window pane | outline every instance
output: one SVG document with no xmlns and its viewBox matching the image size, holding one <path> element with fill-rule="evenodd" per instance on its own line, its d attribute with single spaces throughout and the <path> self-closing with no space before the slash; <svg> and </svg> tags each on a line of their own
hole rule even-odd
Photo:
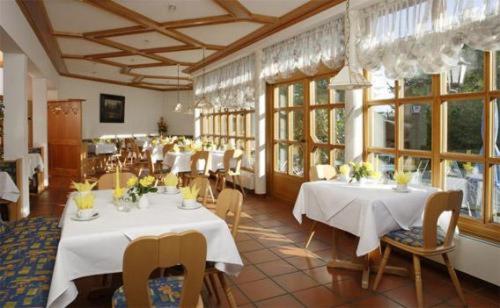
<svg viewBox="0 0 500 308">
<path fill-rule="evenodd" d="M 247 143 L 245 151 L 246 155 L 246 159 L 248 163 L 248 167 L 251 169 L 255 168 L 254 167 L 255 157 L 256 150 L 255 152 L 255 141 L 253 140 L 248 140 Z"/>
<path fill-rule="evenodd" d="M 319 147 L 315 149 L 313 153 L 313 165 L 324 164 L 329 164 L 330 160 L 330 150 L 327 148 L 323 148 Z"/>
<path fill-rule="evenodd" d="M 303 176 L 304 170 L 304 154 L 303 145 L 301 144 L 295 144 L 291 146 L 292 164 L 291 175 L 302 176 Z"/>
<path fill-rule="evenodd" d="M 244 136 L 245 128 L 245 115 L 243 114 L 238 114 L 237 119 L 238 121 L 237 126 L 237 130 L 238 136 Z"/>
<path fill-rule="evenodd" d="M 395 171 L 395 155 L 385 154 L 373 153 L 369 156 L 371 157 L 370 159 L 373 165 L 375 170 L 381 172 L 384 178 L 388 179 L 392 179 Z"/>
<path fill-rule="evenodd" d="M 495 75 L 496 85 L 496 89 L 499 90 L 500 90 L 500 51 L 498 51 L 496 52 L 496 56 L 495 63 L 496 61 L 495 69 L 496 73 Z"/>
<path fill-rule="evenodd" d="M 209 134 L 213 134 L 213 116 L 209 116 L 208 119 L 208 132 Z"/>
<path fill-rule="evenodd" d="M 303 111 L 294 111 L 292 112 L 291 113 L 291 118 L 293 127 L 292 128 L 293 132 L 292 139 L 296 141 L 302 141 L 304 138 L 304 132 L 303 115 Z"/>
<path fill-rule="evenodd" d="M 216 115 L 218 116 L 214 116 L 215 125 L 214 128 L 214 134 L 220 134 L 220 116 Z"/>
<path fill-rule="evenodd" d="M 231 136 L 235 136 L 236 134 L 236 126 L 237 122 L 236 115 L 232 114 L 233 115 L 229 115 L 229 135 Z"/>
<path fill-rule="evenodd" d="M 297 83 L 292 85 L 293 89 L 293 106 L 299 106 L 304 104 L 304 87 L 302 83 Z"/>
<path fill-rule="evenodd" d="M 419 185 L 432 186 L 431 177 L 432 172 L 431 169 L 432 164 L 430 158 L 424 158 L 412 157 L 405 156 L 403 159 L 403 164 L 402 168 L 404 172 L 411 172 L 412 176 L 411 185 Z"/>
<path fill-rule="evenodd" d="M 334 151 L 334 166 L 338 167 L 346 163 L 345 160 L 345 154 L 344 150 L 336 149 Z"/>
<path fill-rule="evenodd" d="M 484 90 L 484 54 L 482 51 L 471 49 L 470 47 L 464 46 L 461 53 L 461 58 L 458 65 L 451 68 L 447 75 L 447 87 L 448 93 L 453 93 L 476 92 Z"/>
<path fill-rule="evenodd" d="M 257 122 L 256 124 L 255 112 L 252 111 L 250 114 L 248 122 L 249 123 L 248 128 L 249 126 L 249 131 L 246 132 L 247 136 L 252 137 L 256 136 L 255 135 L 255 129 Z"/>
<path fill-rule="evenodd" d="M 447 110 L 447 151 L 451 152 L 455 152 L 475 154 L 479 154 L 483 144 L 481 134 L 483 105 L 482 100 L 464 100 L 460 101 L 448 102 L 446 106 Z"/>
<path fill-rule="evenodd" d="M 311 102 L 314 104 L 318 104 L 316 105 L 323 104 L 328 104 L 330 100 L 329 95 L 330 91 L 328 87 L 330 81 L 329 77 L 325 79 L 321 79 L 315 80 L 314 84 L 315 86 L 315 102 Z"/>
<path fill-rule="evenodd" d="M 432 122 L 432 108 L 431 104 L 405 104 L 403 108 L 404 110 L 404 149 L 423 150 L 431 150 Z"/>
<path fill-rule="evenodd" d="M 329 129 L 329 109 L 315 109 L 313 112 L 313 119 L 312 123 L 314 123 L 314 134 L 313 139 L 315 143 L 328 143 L 330 134 Z"/>
<path fill-rule="evenodd" d="M 385 76 L 384 68 L 376 71 L 371 72 L 371 80 L 372 84 L 371 91 L 371 100 L 386 99 L 390 99 L 395 97 L 395 83 L 393 79 L 390 79 Z"/>
<path fill-rule="evenodd" d="M 412 78 L 404 79 L 403 89 L 403 93 L 404 97 L 428 96 L 430 96 L 432 91 L 432 75 L 428 75 L 421 72 L 420 74 Z"/>
<path fill-rule="evenodd" d="M 276 161 L 275 170 L 279 172 L 287 172 L 288 164 L 288 145 L 279 143 L 275 145 Z"/>
<path fill-rule="evenodd" d="M 274 107 L 287 107 L 288 105 L 288 86 L 282 86 L 278 88 L 278 99 L 277 106 Z"/>
<path fill-rule="evenodd" d="M 283 111 L 280 111 L 276 113 L 278 128 L 277 133 L 278 131 L 277 137 L 278 139 L 283 140 L 287 140 L 288 138 L 288 117 L 287 112 Z"/>
<path fill-rule="evenodd" d="M 492 221 L 496 223 L 500 223 L 500 165 L 494 165 L 492 168 L 492 186 L 491 184 L 492 190 Z"/>
<path fill-rule="evenodd" d="M 335 126 L 335 144 L 344 144 L 345 142 L 345 109 L 343 108 L 335 108 L 334 110 Z"/>
<path fill-rule="evenodd" d="M 227 115 L 221 115 L 221 123 L 220 134 L 223 135 L 227 135 Z"/>
<path fill-rule="evenodd" d="M 491 138 L 492 138 L 492 144 L 497 146 L 496 147 L 492 147 L 492 156 L 500 156 L 500 140 L 499 136 L 500 130 L 500 101 L 499 99 L 495 99 L 492 103 L 493 109 L 492 113 L 493 115 L 493 121 L 492 126 L 493 130 Z"/>
<path fill-rule="evenodd" d="M 482 217 L 482 206 L 483 184 L 483 165 L 469 162 L 453 161 L 445 161 L 445 172 L 446 176 L 445 181 L 445 186 L 446 190 L 462 190 L 464 194 L 461 210 L 461 215 L 477 218 Z"/>
<path fill-rule="evenodd" d="M 388 148 L 394 148 L 395 144 L 395 105 L 381 105 L 379 106 L 374 106 L 370 108 L 371 120 L 371 126 L 372 126 L 370 131 L 371 135 L 371 146 L 375 147 Z"/>
<path fill-rule="evenodd" d="M 336 90 L 335 93 L 334 97 L 335 99 L 334 103 L 345 103 L 345 91 L 343 90 Z"/>
</svg>

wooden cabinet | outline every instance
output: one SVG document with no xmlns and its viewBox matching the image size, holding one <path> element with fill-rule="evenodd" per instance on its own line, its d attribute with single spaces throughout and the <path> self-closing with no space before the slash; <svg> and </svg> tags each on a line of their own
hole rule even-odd
<svg viewBox="0 0 500 308">
<path fill-rule="evenodd" d="M 82 104 L 83 100 L 70 100 L 61 101 L 48 101 L 48 142 L 49 164 L 49 176 L 62 176 L 71 177 L 76 179 L 80 178 L 81 172 L 81 159 L 80 159 L 82 143 Z"/>
</svg>

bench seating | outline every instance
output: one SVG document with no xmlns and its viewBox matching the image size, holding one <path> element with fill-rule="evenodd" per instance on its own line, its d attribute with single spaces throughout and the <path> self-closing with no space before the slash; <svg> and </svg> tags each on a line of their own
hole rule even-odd
<svg viewBox="0 0 500 308">
<path fill-rule="evenodd" d="M 50 287 L 60 234 L 57 218 L 37 217 L 35 218 L 26 218 L 12 223 L 0 222 L 0 302 L 3 307 L 45 307 Z"/>
</svg>

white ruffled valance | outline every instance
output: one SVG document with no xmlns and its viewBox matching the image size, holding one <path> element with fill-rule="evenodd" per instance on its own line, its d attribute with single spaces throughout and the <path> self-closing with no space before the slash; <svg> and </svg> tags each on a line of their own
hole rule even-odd
<svg viewBox="0 0 500 308">
<path fill-rule="evenodd" d="M 407 78 L 417 75 L 419 71 L 429 74 L 441 73 L 448 70 L 459 62 L 461 49 L 465 43 L 473 48 L 483 50 L 493 50 L 500 49 L 500 0 L 393 0 L 384 2 L 362 9 L 359 15 L 359 29 L 357 38 L 356 49 L 358 60 L 363 67 L 368 70 L 375 70 L 383 66 L 387 77 L 393 79 Z"/>
<path fill-rule="evenodd" d="M 250 55 L 219 68 L 194 78 L 194 88 L 195 102 L 204 96 L 208 100 L 217 108 L 227 108 L 231 109 L 250 108 L 254 109 L 255 103 L 255 55 Z"/>
<path fill-rule="evenodd" d="M 262 70 L 260 77 L 271 83 L 281 79 L 285 79 L 289 77 L 298 70 L 309 76 L 316 74 L 321 63 L 332 69 L 338 69 L 344 64 L 344 17 L 340 16 L 314 29 L 268 47 L 263 50 Z"/>
</svg>

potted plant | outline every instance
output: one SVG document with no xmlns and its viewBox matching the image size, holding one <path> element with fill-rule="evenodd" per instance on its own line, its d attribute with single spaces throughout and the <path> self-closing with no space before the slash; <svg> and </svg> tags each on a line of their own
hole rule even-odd
<svg viewBox="0 0 500 308">
<path fill-rule="evenodd" d="M 351 162 L 350 165 L 352 169 L 352 177 L 350 181 L 351 183 L 354 179 L 360 184 L 364 183 L 365 179 L 370 176 L 374 172 L 372 164 L 369 162 L 363 162 L 357 163 Z"/>
<path fill-rule="evenodd" d="M 139 208 L 145 208 L 149 206 L 149 202 L 145 194 L 157 192 L 157 188 L 155 186 L 156 178 L 152 176 L 145 176 L 140 179 L 133 177 L 128 180 L 127 183 L 128 190 L 127 193 L 133 202 L 137 204 Z"/>
<path fill-rule="evenodd" d="M 412 179 L 412 175 L 411 172 L 396 172 L 394 175 L 394 181 L 395 179 L 397 185 L 395 190 L 404 192 L 408 191 L 408 184 L 411 180 Z"/>
</svg>

